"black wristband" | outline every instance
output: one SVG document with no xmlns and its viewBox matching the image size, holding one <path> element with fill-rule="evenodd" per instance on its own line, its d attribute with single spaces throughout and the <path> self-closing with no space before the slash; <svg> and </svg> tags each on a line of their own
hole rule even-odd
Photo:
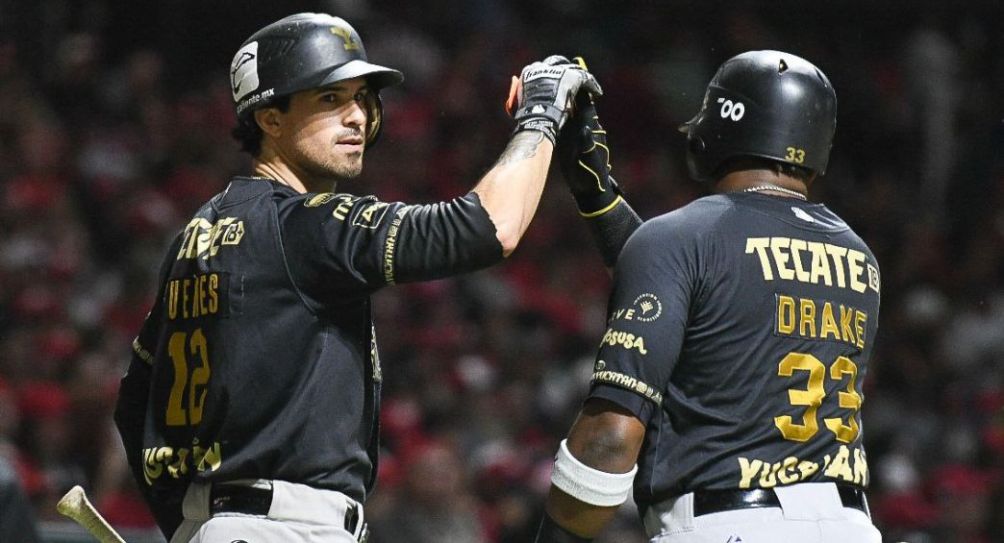
<svg viewBox="0 0 1004 543">
<path fill-rule="evenodd" d="M 556 523 L 549 515 L 545 513 L 542 520 L 535 539 L 535 543 L 590 543 L 593 539 L 579 536 L 567 530 Z"/>
<path fill-rule="evenodd" d="M 605 192 L 600 193 L 578 194 L 573 192 L 573 196 L 576 201 L 576 205 L 582 215 L 588 217 L 595 213 L 600 213 L 609 208 L 621 196 L 614 190 L 610 188 Z"/>
</svg>

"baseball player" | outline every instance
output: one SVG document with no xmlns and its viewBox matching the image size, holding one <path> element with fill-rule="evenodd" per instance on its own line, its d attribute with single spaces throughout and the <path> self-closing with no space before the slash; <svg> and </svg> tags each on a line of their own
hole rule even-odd
<svg viewBox="0 0 1004 543">
<path fill-rule="evenodd" d="M 806 199 L 811 182 L 825 172 L 836 122 L 836 95 L 827 77 L 816 66 L 790 53 L 754 50 L 725 61 L 709 84 L 700 112 L 681 128 L 687 136 L 687 164 L 692 177 L 712 184 L 716 193 L 646 222 L 632 234 L 617 259 L 606 332 L 601 341 L 588 398 L 557 454 L 544 516 L 537 542 L 590 542 L 632 492 L 652 542 L 879 542 L 880 534 L 872 524 L 864 492 L 870 478 L 862 442 L 862 388 L 877 329 L 880 284 L 878 264 L 865 243 L 833 211 Z"/>
<path fill-rule="evenodd" d="M 515 248 L 537 208 L 556 137 L 580 88 L 599 94 L 599 86 L 589 72 L 559 56 L 526 66 L 513 90 L 516 129 L 501 157 L 468 194 L 450 201 L 427 205 L 408 205 L 334 191 L 335 181 L 359 175 L 366 149 L 377 141 L 383 119 L 379 90 L 402 82 L 401 72 L 369 62 L 360 36 L 345 20 L 325 14 L 303 13 L 280 19 L 255 33 L 236 51 L 229 76 L 238 123 L 235 135 L 254 158 L 252 175 L 233 178 L 226 189 L 200 208 L 172 243 L 161 265 L 159 294 L 134 344 L 131 365 L 122 382 L 115 418 L 135 477 L 162 531 L 173 542 L 345 542 L 366 540 L 363 503 L 373 488 L 377 466 L 381 371 L 369 296 L 384 285 L 455 275 L 495 264 Z"/>
</svg>

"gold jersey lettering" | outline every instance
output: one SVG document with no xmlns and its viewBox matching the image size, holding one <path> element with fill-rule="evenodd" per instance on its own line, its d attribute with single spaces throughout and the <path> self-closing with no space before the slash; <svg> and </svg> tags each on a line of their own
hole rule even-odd
<svg viewBox="0 0 1004 543">
<path fill-rule="evenodd" d="M 854 308 L 845 306 L 841 304 L 840 307 L 840 324 L 842 336 L 841 339 L 845 342 L 853 344 L 857 343 L 851 323 L 854 312 Z"/>
<path fill-rule="evenodd" d="M 832 286 L 831 271 L 827 257 L 825 245 L 819 242 L 809 242 L 808 247 L 811 253 L 812 260 L 808 282 L 815 284 L 820 284 L 820 279 L 827 286 Z"/>
<path fill-rule="evenodd" d="M 759 472 L 763 464 L 762 460 L 756 459 L 750 460 L 744 457 L 739 457 L 740 474 L 741 476 L 739 484 L 739 488 L 746 489 L 750 488 L 753 481 Z"/>
<path fill-rule="evenodd" d="M 824 473 L 828 477 L 841 480 L 847 482 L 853 482 L 853 471 L 850 465 L 850 449 L 845 445 L 841 445 L 836 455 L 828 465 Z"/>
<path fill-rule="evenodd" d="M 804 240 L 792 238 L 790 242 L 790 250 L 795 272 L 796 279 L 800 282 L 806 283 L 810 282 L 810 273 L 803 268 L 801 257 L 801 252 L 807 250 L 807 242 Z"/>
<path fill-rule="evenodd" d="M 778 332 L 787 335 L 791 335 L 795 330 L 795 305 L 794 298 L 788 296 L 780 295 L 777 300 L 778 310 Z"/>
<path fill-rule="evenodd" d="M 854 476 L 854 483 L 860 485 L 867 486 L 869 481 L 869 475 L 868 466 L 865 454 L 863 450 L 859 448 L 854 448 L 854 464 L 853 468 Z"/>
<path fill-rule="evenodd" d="M 837 280 L 837 286 L 841 288 L 846 288 L 846 282 L 843 261 L 843 257 L 848 252 L 847 248 L 842 247 L 829 244 L 825 244 L 825 249 L 832 259 L 834 267 L 834 274 Z"/>
<path fill-rule="evenodd" d="M 239 245 L 243 238 L 245 231 L 243 221 L 233 217 L 227 217 L 211 224 L 207 219 L 201 218 L 192 219 L 185 228 L 177 260 L 201 258 L 206 259 L 217 255 L 222 246 L 234 246 Z"/>
<path fill-rule="evenodd" d="M 648 352 L 644 345 L 644 336 L 637 336 L 633 334 L 619 331 L 609 328 L 605 334 L 601 343 L 605 343 L 611 346 L 615 346 L 619 345 L 628 350 L 636 350 L 641 354 L 645 356 Z"/>
<path fill-rule="evenodd" d="M 174 479 L 179 479 L 186 476 L 193 471 L 216 471 L 222 463 L 221 444 L 215 441 L 210 448 L 205 448 L 198 445 L 198 441 L 196 440 L 191 448 L 182 447 L 178 448 L 166 446 L 147 448 L 142 450 L 144 476 L 145 482 L 150 485 L 165 474 Z"/>
<path fill-rule="evenodd" d="M 854 250 L 849 250 L 847 254 L 848 271 L 850 280 L 851 289 L 857 292 L 861 293 L 865 292 L 867 285 L 863 278 L 865 271 L 865 261 L 866 257 L 863 252 Z"/>
<path fill-rule="evenodd" d="M 840 333 L 834 316 L 831 302 L 828 301 L 824 303 L 822 313 L 822 322 L 820 332 L 820 338 L 825 339 L 830 339 L 831 334 L 833 339 L 840 340 Z"/>
<path fill-rule="evenodd" d="M 347 215 L 358 198 L 347 195 L 336 195 L 335 198 L 339 201 L 332 212 L 332 216 L 337 219 L 343 221 L 345 220 Z"/>
<path fill-rule="evenodd" d="M 765 281 L 773 281 L 773 274 L 771 265 L 767 255 L 766 250 L 769 245 L 769 238 L 747 238 L 747 242 L 745 250 L 745 254 L 751 254 L 756 251 L 762 270 L 763 276 Z"/>
<path fill-rule="evenodd" d="M 741 489 L 760 488 L 772 488 L 779 485 L 788 485 L 800 482 L 833 480 L 863 486 L 868 484 L 868 467 L 864 451 L 856 447 L 852 449 L 846 445 L 841 445 L 835 454 L 826 454 L 821 461 L 793 456 L 788 456 L 778 461 L 760 458 L 737 457 L 737 487 Z"/>
<path fill-rule="evenodd" d="M 816 311 L 816 307 L 814 301 L 810 299 L 799 298 L 800 310 L 799 333 L 802 337 L 816 338 L 816 327 L 815 323 Z"/>
<path fill-rule="evenodd" d="M 850 306 L 838 305 L 828 300 L 816 300 L 780 294 L 776 296 L 776 311 L 775 334 L 806 339 L 818 339 L 843 342 L 860 349 L 865 347 L 867 324 L 867 313 Z M 837 311 L 839 311 L 839 325 L 838 320 Z"/>
<path fill-rule="evenodd" d="M 221 464 L 222 460 L 220 443 L 216 442 L 209 448 L 204 448 L 197 445 L 193 446 L 193 460 L 196 464 L 197 471 L 204 471 L 208 470 L 213 471 L 217 470 Z"/>
<path fill-rule="evenodd" d="M 221 274 L 214 272 L 182 278 L 170 279 L 167 285 L 166 294 L 167 316 L 169 320 L 192 319 L 219 314 L 221 307 L 220 301 L 222 295 L 220 291 L 222 283 Z"/>
<path fill-rule="evenodd" d="M 801 480 L 806 480 L 814 474 L 819 471 L 819 465 L 818 463 L 806 460 L 799 461 L 798 468 L 801 476 Z"/>
<path fill-rule="evenodd" d="M 179 289 L 180 285 L 178 280 L 171 280 L 168 284 L 168 318 L 174 321 L 177 317 L 177 313 L 179 305 Z"/>
<path fill-rule="evenodd" d="M 855 318 L 856 344 L 859 349 L 863 349 L 865 342 L 865 328 L 867 317 L 865 313 L 859 310 L 855 310 Z"/>
<path fill-rule="evenodd" d="M 777 477 L 782 484 L 791 484 L 800 481 L 800 475 L 796 468 L 799 461 L 796 457 L 790 456 L 781 461 Z"/>
<path fill-rule="evenodd" d="M 879 292 L 879 279 L 877 267 L 870 263 L 866 254 L 861 251 L 827 243 L 784 237 L 752 237 L 746 239 L 745 254 L 751 255 L 755 254 L 765 281 L 773 281 L 776 277 L 781 280 L 795 281 L 803 283 L 848 288 L 860 293 L 871 287 L 874 292 Z"/>
<path fill-rule="evenodd" d="M 762 488 L 772 488 L 777 485 L 777 471 L 780 467 L 780 463 L 773 464 L 765 462 L 761 471 L 759 482 L 759 486 Z"/>
<path fill-rule="evenodd" d="M 793 269 L 786 267 L 791 256 L 789 252 L 783 250 L 788 248 L 791 241 L 790 238 L 780 237 L 775 237 L 771 239 L 771 253 L 774 258 L 775 263 L 779 277 L 784 280 L 791 280 L 795 278 L 795 273 Z"/>
</svg>

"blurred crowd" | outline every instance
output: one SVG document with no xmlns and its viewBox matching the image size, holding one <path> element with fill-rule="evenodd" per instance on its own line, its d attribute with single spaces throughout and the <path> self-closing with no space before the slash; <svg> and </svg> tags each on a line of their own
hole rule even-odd
<svg viewBox="0 0 1004 543">
<path fill-rule="evenodd" d="M 607 93 L 597 106 L 610 138 L 615 175 L 644 219 L 700 198 L 707 189 L 686 178 L 678 124 L 696 112 L 706 83 L 719 63 L 744 49 L 773 48 L 799 53 L 823 68 L 837 89 L 840 111 L 830 170 L 811 193 L 846 219 L 869 244 L 883 269 L 883 304 L 863 407 L 874 519 L 890 541 L 980 543 L 1004 540 L 1004 97 L 1004 10 L 993 1 L 951 10 L 927 1 L 910 10 L 864 2 L 833 6 L 778 2 L 765 9 L 755 3 L 597 2 L 582 0 L 298 3 L 246 11 L 203 49 L 165 47 L 163 39 L 122 40 L 179 31 L 186 43 L 197 38 L 172 25 L 184 16 L 120 26 L 137 11 L 110 0 L 83 3 L 49 0 L 30 8 L 0 3 L 0 288 L 0 484 L 20 486 L 45 534 L 58 528 L 54 502 L 73 484 L 82 484 L 112 525 L 154 535 L 152 520 L 138 496 L 110 418 L 119 380 L 128 363 L 129 346 L 155 296 L 154 274 L 169 240 L 198 206 L 251 164 L 228 134 L 234 123 L 226 72 L 233 51 L 254 29 L 294 10 L 313 9 L 343 15 L 361 32 L 371 59 L 406 72 L 405 86 L 385 92 L 385 133 L 368 155 L 362 178 L 338 186 L 343 191 L 417 203 L 451 198 L 467 191 L 503 149 L 511 125 L 501 109 L 510 76 L 524 64 L 550 53 L 584 54 Z M 366 508 L 376 542 L 512 543 L 530 541 L 548 485 L 551 458 L 587 391 L 593 356 L 604 328 L 609 280 L 562 183 L 554 177 L 522 246 L 501 266 L 461 278 L 385 289 L 373 299 L 385 382 L 379 486 Z M 644 540 L 629 505 L 601 541 L 627 543 Z M 160 10 L 211 10 L 182 0 Z"/>
</svg>

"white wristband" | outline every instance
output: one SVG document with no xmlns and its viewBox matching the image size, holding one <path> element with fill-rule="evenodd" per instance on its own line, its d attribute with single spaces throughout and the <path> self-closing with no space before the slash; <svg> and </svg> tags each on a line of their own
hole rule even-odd
<svg viewBox="0 0 1004 543">
<path fill-rule="evenodd" d="M 571 454 L 567 447 L 567 439 L 562 441 L 556 457 L 551 479 L 553 485 L 570 495 L 583 502 L 597 506 L 616 506 L 624 503 L 631 492 L 633 484 L 633 480 L 638 468 L 636 464 L 628 473 L 614 474 L 594 469 L 582 463 Z"/>
</svg>

